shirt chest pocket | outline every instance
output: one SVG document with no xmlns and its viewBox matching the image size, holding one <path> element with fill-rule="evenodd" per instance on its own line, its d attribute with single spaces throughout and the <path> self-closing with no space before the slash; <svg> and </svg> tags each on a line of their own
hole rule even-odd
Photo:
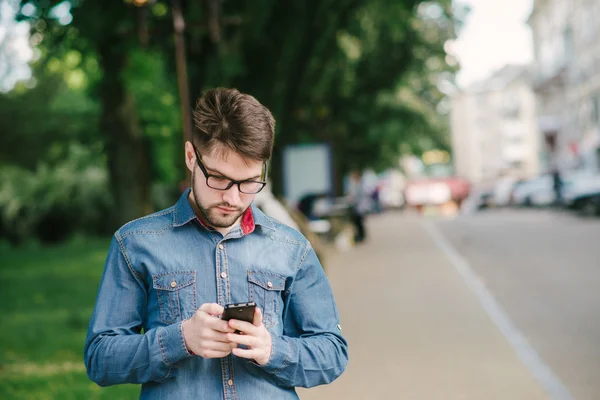
<svg viewBox="0 0 600 400">
<path fill-rule="evenodd" d="M 254 301 L 261 310 L 263 314 L 263 324 L 268 328 L 277 324 L 281 313 L 283 304 L 282 293 L 285 288 L 285 277 L 280 275 L 253 270 L 248 272 L 248 281 L 250 301 Z"/>
<path fill-rule="evenodd" d="M 170 324 L 191 317 L 196 310 L 196 273 L 193 271 L 175 272 L 153 276 L 153 286 L 157 295 L 160 312 L 160 318 L 163 323 Z"/>
</svg>

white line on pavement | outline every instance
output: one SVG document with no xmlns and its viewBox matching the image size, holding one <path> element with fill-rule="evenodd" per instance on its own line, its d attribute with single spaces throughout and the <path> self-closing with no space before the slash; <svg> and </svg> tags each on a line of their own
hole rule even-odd
<svg viewBox="0 0 600 400">
<path fill-rule="evenodd" d="M 437 245 L 447 256 L 458 271 L 465 282 L 476 295 L 487 313 L 512 346 L 523 363 L 540 383 L 545 391 L 550 395 L 553 400 L 570 400 L 574 399 L 567 388 L 531 346 L 525 337 L 514 324 L 501 306 L 486 288 L 479 277 L 475 274 L 467 261 L 431 221 L 421 221 L 422 226 L 432 237 Z"/>
</svg>

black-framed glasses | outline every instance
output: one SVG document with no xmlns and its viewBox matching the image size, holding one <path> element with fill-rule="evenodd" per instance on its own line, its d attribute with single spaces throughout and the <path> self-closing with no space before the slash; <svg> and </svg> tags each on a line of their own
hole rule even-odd
<svg viewBox="0 0 600 400">
<path fill-rule="evenodd" d="M 213 175 L 209 174 L 206 168 L 201 161 L 200 156 L 195 146 L 193 146 L 198 165 L 205 177 L 207 186 L 213 189 L 225 191 L 231 188 L 234 184 L 238 186 L 238 190 L 242 193 L 247 194 L 254 194 L 258 193 L 266 186 L 267 172 L 267 163 L 264 164 L 264 172 L 262 176 L 264 180 L 261 181 L 249 180 L 236 181 L 226 177 Z"/>
</svg>

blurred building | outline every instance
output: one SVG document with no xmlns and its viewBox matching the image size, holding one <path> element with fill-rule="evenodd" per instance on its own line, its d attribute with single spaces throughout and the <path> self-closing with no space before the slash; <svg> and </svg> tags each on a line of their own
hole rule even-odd
<svg viewBox="0 0 600 400">
<path fill-rule="evenodd" d="M 535 107 L 535 96 L 531 88 L 528 68 L 524 66 L 506 66 L 486 80 L 456 94 L 452 99 L 451 120 L 452 140 L 454 164 L 457 175 L 468 179 L 473 183 L 491 181 L 506 175 L 522 178 L 533 176 L 538 173 L 538 134 Z"/>
<path fill-rule="evenodd" d="M 541 161 L 544 171 L 557 167 L 563 170 L 580 168 L 600 172 L 600 43 L 598 39 L 600 27 L 595 21 L 600 17 L 600 0 L 535 0 L 534 7 L 528 22 L 532 29 L 534 43 L 533 84 L 537 100 L 538 124 L 543 144 Z"/>
</svg>

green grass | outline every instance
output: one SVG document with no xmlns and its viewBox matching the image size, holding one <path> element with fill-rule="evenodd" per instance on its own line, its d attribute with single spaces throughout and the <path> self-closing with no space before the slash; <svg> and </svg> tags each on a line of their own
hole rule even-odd
<svg viewBox="0 0 600 400">
<path fill-rule="evenodd" d="M 87 326 L 94 304 L 97 289 L 110 240 L 88 239 L 53 247 L 0 248 L 0 399 L 130 399 L 139 397 L 139 385 L 123 385 L 107 388 L 101 388 L 87 378 L 83 361 L 83 349 Z"/>
</svg>

